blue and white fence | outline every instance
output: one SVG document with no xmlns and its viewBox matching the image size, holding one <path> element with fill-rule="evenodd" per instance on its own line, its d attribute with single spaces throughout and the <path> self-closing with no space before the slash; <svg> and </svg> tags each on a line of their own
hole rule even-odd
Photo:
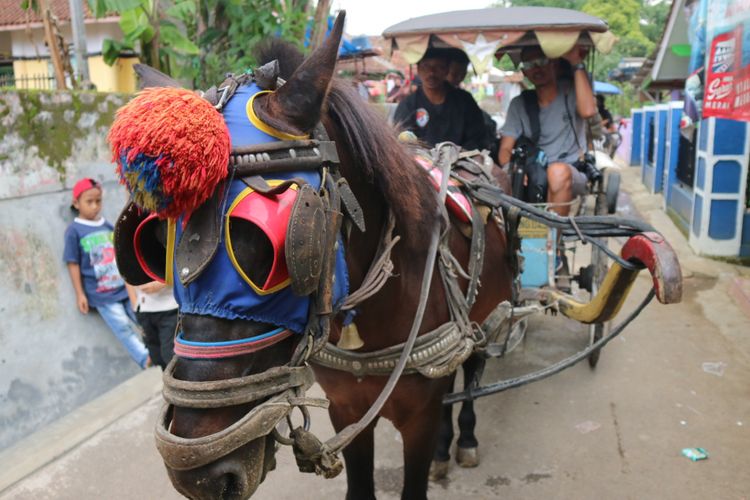
<svg viewBox="0 0 750 500">
<path fill-rule="evenodd" d="M 743 245 L 743 226 L 745 234 L 749 232 L 750 218 L 745 207 L 748 166 L 748 159 L 750 155 L 750 124 L 738 121 L 714 118 L 702 120 L 699 130 L 694 189 L 694 198 L 689 239 L 691 247 L 699 253 L 720 256 L 739 256 L 743 246 L 747 246 L 748 241 Z"/>
</svg>

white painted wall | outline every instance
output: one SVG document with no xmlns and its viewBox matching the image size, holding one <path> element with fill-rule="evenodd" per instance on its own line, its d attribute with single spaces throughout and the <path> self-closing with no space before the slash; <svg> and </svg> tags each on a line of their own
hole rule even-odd
<svg viewBox="0 0 750 500">
<path fill-rule="evenodd" d="M 28 29 L 22 29 L 9 32 L 11 39 L 11 52 L 14 57 L 33 58 L 48 57 L 49 53 L 44 43 L 44 31 L 42 27 Z M 100 53 L 105 38 L 122 39 L 123 34 L 116 20 L 101 20 L 95 23 L 86 24 L 87 53 L 92 54 Z M 63 37 L 72 44 L 72 34 L 70 24 L 60 26 Z"/>
</svg>

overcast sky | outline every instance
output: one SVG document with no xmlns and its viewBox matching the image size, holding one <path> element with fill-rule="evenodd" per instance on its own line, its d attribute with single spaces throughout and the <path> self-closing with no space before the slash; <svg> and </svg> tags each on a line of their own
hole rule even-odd
<svg viewBox="0 0 750 500">
<path fill-rule="evenodd" d="M 380 35 L 387 27 L 413 17 L 456 10 L 462 10 L 488 7 L 492 4 L 492 0 L 333 0 L 331 12 L 334 13 L 341 9 L 346 9 L 347 15 L 345 30 L 347 34 L 354 36 L 363 34 L 370 35 Z"/>
</svg>

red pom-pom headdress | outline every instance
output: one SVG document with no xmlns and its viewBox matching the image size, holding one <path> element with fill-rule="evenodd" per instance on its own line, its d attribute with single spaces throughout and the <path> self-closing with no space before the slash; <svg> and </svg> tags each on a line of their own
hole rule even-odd
<svg viewBox="0 0 750 500">
<path fill-rule="evenodd" d="M 120 181 L 127 186 L 136 204 L 163 217 L 175 218 L 185 212 L 190 213 L 208 199 L 216 187 L 227 175 L 231 145 L 229 132 L 222 116 L 210 103 L 189 90 L 173 88 L 147 88 L 118 111 L 108 136 Z"/>
</svg>

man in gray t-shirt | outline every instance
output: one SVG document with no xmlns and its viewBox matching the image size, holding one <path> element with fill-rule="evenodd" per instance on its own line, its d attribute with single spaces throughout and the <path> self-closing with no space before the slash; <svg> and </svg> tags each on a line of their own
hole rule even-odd
<svg viewBox="0 0 750 500">
<path fill-rule="evenodd" d="M 577 46 L 562 56 L 572 65 L 573 81 L 560 79 L 559 60 L 549 60 L 538 46 L 525 48 L 521 55 L 521 68 L 525 76 L 534 84 L 539 106 L 540 135 L 538 145 L 546 154 L 549 160 L 547 171 L 548 192 L 547 201 L 553 204 L 569 203 L 574 196 L 585 193 L 587 179 L 585 175 L 572 165 L 582 154 L 585 149 L 585 120 L 594 115 L 597 110 L 592 90 L 583 64 L 581 51 Z M 513 147 L 520 136 L 532 137 L 531 124 L 525 108 L 522 96 L 517 96 L 510 104 L 502 131 L 499 158 L 503 167 L 510 162 Z M 569 205 L 552 206 L 559 215 L 569 215 Z"/>
</svg>

